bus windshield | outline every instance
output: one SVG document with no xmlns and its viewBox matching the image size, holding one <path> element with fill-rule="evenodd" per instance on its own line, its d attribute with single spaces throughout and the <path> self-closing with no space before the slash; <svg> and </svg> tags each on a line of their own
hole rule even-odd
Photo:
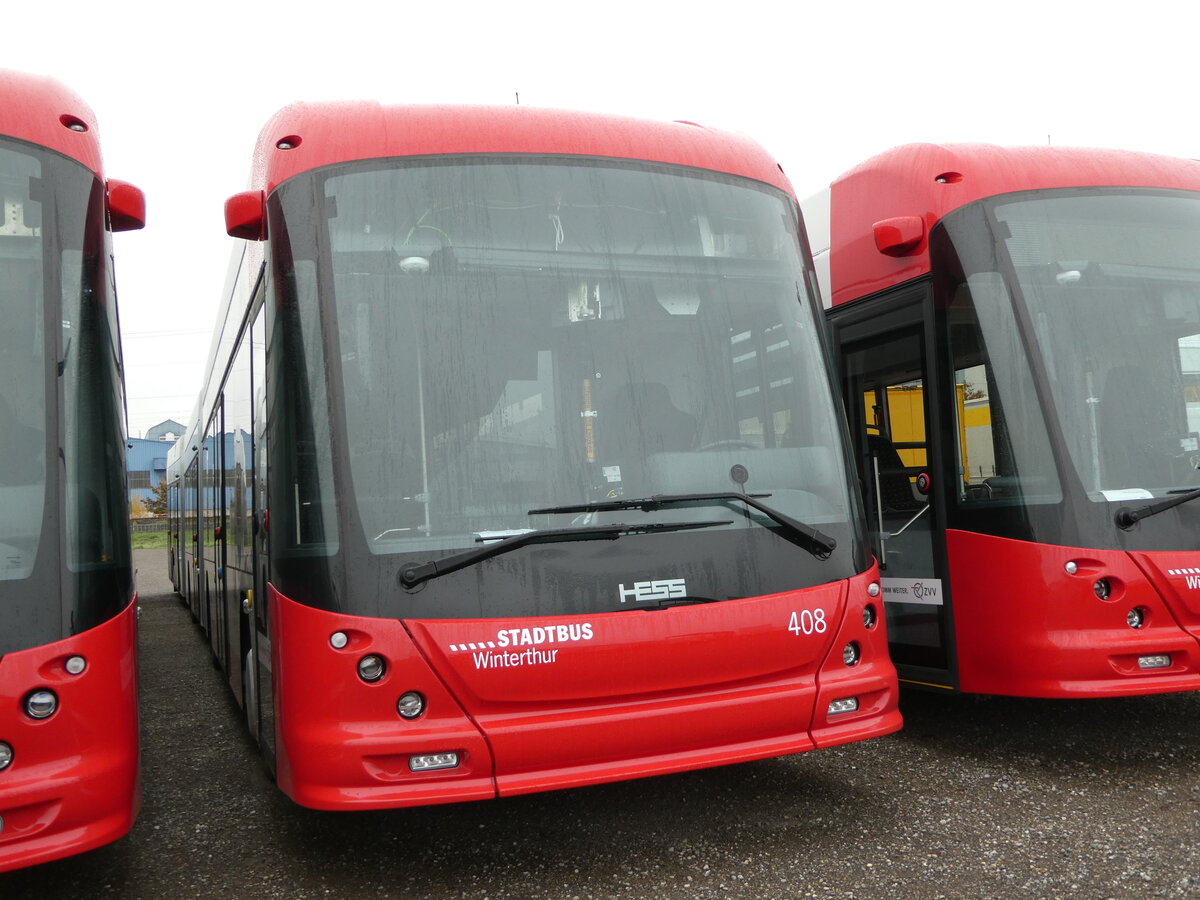
<svg viewBox="0 0 1200 900">
<path fill-rule="evenodd" d="M 0 581 L 28 578 L 33 570 L 42 528 L 46 486 L 46 437 L 47 409 L 45 385 L 45 281 L 41 222 L 42 202 L 31 197 L 31 185 L 42 177 L 41 161 L 7 142 L 0 144 L 0 191 L 3 195 L 4 220 L 0 223 L 0 303 L 5 323 L 0 332 L 0 434 L 0 457 L 5 461 L 0 473 Z"/>
<path fill-rule="evenodd" d="M 460 550 L 534 529 L 649 521 L 730 520 L 723 528 L 772 528 L 775 523 L 744 505 L 704 500 L 660 510 L 556 511 L 558 507 L 663 494 L 748 492 L 788 516 L 843 537 L 852 509 L 835 409 L 799 243 L 796 204 L 781 192 L 755 182 L 688 169 L 638 163 L 491 159 L 354 164 L 299 177 L 277 190 L 271 229 L 292 256 L 275 267 L 287 273 L 289 298 L 279 320 L 297 333 L 279 345 L 296 360 L 315 396 L 293 415 L 313 420 L 298 428 L 291 536 L 331 542 L 337 527 L 329 510 L 331 468 L 319 452 L 305 462 L 307 435 L 315 447 L 344 432 L 349 479 L 364 540 L 375 555 Z M 326 412 L 314 397 L 324 391 L 333 399 Z"/>
<path fill-rule="evenodd" d="M 0 184 L 4 213 L 0 228 L 0 301 L 5 324 L 0 333 L 0 455 L 5 464 L 0 475 L 0 605 L 5 615 L 5 628 L 0 630 L 0 653 L 58 639 L 104 622 L 127 603 L 132 585 L 129 563 L 127 501 L 124 484 L 124 406 L 116 306 L 105 219 L 104 185 L 90 170 L 74 161 L 17 141 L 0 140 Z"/>
<path fill-rule="evenodd" d="M 1036 353 L 1044 379 L 1042 410 L 1054 423 L 1076 476 L 1092 502 L 1135 501 L 1200 487 L 1200 256 L 1200 197 L 1189 193 L 1108 188 L 1028 192 L 984 201 L 988 227 L 977 231 L 981 210 L 956 212 L 943 221 L 960 264 L 986 343 L 1020 356 L 1019 320 L 1026 322 L 1025 352 Z M 1041 423 L 1015 428 L 1014 415 L 1026 423 L 1039 414 L 1036 402 L 1016 402 L 1000 416 L 993 400 L 988 428 L 994 441 L 981 441 L 968 430 L 962 446 L 975 449 L 964 477 L 968 491 L 976 481 L 981 489 L 1012 460 L 1011 448 L 1001 447 L 995 436 L 1002 429 L 1028 444 L 1045 431 Z M 1004 363 L 993 350 L 994 369 L 984 366 L 958 372 L 958 381 L 966 386 L 966 404 L 985 402 L 996 389 Z M 1041 454 L 1043 462 L 1026 466 L 1045 484 L 1049 449 L 1025 453 L 1030 461 Z M 999 391 L 1004 403 L 1019 390 Z"/>
</svg>

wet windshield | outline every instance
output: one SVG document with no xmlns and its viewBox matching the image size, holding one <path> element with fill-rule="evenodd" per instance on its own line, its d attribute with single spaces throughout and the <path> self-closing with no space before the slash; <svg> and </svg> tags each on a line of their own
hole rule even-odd
<svg viewBox="0 0 1200 900">
<path fill-rule="evenodd" d="M 3 196 L 4 219 L 0 223 L 0 307 L 3 311 L 4 326 L 0 331 L 0 456 L 4 463 L 0 470 L 0 580 L 25 579 L 32 572 L 42 528 L 46 470 L 45 323 L 43 253 L 41 230 L 42 204 L 30 198 L 30 185 L 42 175 L 39 159 L 0 144 L 0 192 Z"/>
<path fill-rule="evenodd" d="M 967 278 L 981 322 L 989 318 L 992 343 L 1019 343 L 999 336 L 1018 327 L 1013 313 L 994 311 L 1004 304 L 1006 281 L 1034 334 L 1029 350 L 1038 354 L 1045 373 L 1046 407 L 1054 417 L 1071 462 L 1090 499 L 1101 502 L 1162 497 L 1172 491 L 1200 487 L 1200 227 L 1200 196 L 1177 192 L 1092 189 L 1023 194 L 990 203 L 990 225 L 996 239 L 991 260 Z M 966 369 L 967 399 L 984 405 L 996 383 L 991 374 Z M 971 460 L 983 483 L 999 466 L 988 442 L 974 441 L 968 429 L 965 446 L 987 446 Z M 1038 413 L 1035 404 L 1025 403 L 1020 414 L 1031 421 Z M 988 421 L 978 420 L 992 433 L 996 424 L 995 403 Z M 956 234 L 955 220 L 947 216 L 947 231 Z M 1013 411 L 1004 427 L 1015 433 Z M 971 251 L 963 259 L 971 269 Z"/>
<path fill-rule="evenodd" d="M 72 160 L 14 141 L 0 140 L 0 193 L 4 197 L 0 225 L 0 293 L 4 325 L 0 332 L 0 603 L 6 619 L 0 633 L 0 653 L 54 640 L 101 623 L 125 606 L 131 595 L 127 500 L 124 481 L 124 405 L 115 295 L 105 220 L 104 185 L 92 171 Z"/>
<path fill-rule="evenodd" d="M 809 524 L 847 523 L 850 509 L 840 438 L 797 237 L 794 203 L 766 186 L 679 169 L 617 164 L 458 161 L 448 165 L 357 166 L 287 184 L 279 190 L 292 253 L 297 322 L 306 354 L 307 379 L 336 398 L 333 416 L 343 415 L 351 482 L 364 536 L 375 554 L 459 549 L 533 529 L 662 519 L 662 512 L 558 513 L 529 516 L 529 509 L 651 495 L 742 490 L 770 496 L 770 506 Z M 771 526 L 771 520 L 725 503 L 714 516 L 711 503 L 671 509 L 670 520 L 735 520 L 730 528 Z M 296 490 L 297 538 L 309 529 L 331 540 L 333 518 L 303 511 L 324 505 Z M 321 272 L 297 248 L 326 241 L 331 267 Z M 314 208 L 324 210 L 324 234 L 305 235 L 296 228 Z M 318 458 L 296 470 L 317 483 L 329 480 L 328 466 Z M 316 341 L 318 307 L 330 341 Z M 321 366 L 313 356 L 336 353 L 336 364 Z M 314 445 L 322 444 L 321 424 L 313 422 Z"/>
</svg>

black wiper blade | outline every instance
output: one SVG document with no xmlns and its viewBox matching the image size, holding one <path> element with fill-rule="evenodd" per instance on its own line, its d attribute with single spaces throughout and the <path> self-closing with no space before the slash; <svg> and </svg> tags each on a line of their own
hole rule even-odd
<svg viewBox="0 0 1200 900">
<path fill-rule="evenodd" d="M 801 539 L 809 551 L 819 558 L 827 558 L 837 545 L 834 538 L 761 502 L 757 498 L 770 496 L 770 494 L 745 494 L 733 492 L 718 492 L 669 495 L 663 494 L 637 499 L 602 501 L 530 510 L 529 515 L 638 509 L 651 512 L 664 506 L 691 502 L 712 501 L 736 501 L 744 503 L 784 527 L 792 535 Z"/>
<path fill-rule="evenodd" d="M 531 531 L 515 534 L 502 540 L 490 543 L 478 549 L 466 551 L 424 563 L 410 563 L 401 568 L 398 579 L 404 588 L 413 588 L 424 582 L 471 566 L 485 560 L 531 544 L 599 540 L 614 540 L 624 535 L 707 528 L 732 524 L 732 520 L 706 520 L 708 521 L 631 524 L 616 523 L 607 525 Z"/>
<path fill-rule="evenodd" d="M 1115 513 L 1115 523 L 1123 530 L 1128 530 L 1141 520 L 1165 511 L 1200 497 L 1200 489 L 1186 491 L 1176 496 L 1135 508 L 1122 507 Z"/>
</svg>

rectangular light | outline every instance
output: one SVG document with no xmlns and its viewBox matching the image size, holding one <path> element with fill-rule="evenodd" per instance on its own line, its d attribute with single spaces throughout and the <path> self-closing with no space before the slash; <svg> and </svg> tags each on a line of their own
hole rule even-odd
<svg viewBox="0 0 1200 900">
<path fill-rule="evenodd" d="M 831 701 L 828 708 L 828 714 L 833 715 L 833 714 L 857 711 L 859 707 L 858 699 L 855 697 L 850 697 Z"/>
<path fill-rule="evenodd" d="M 417 772 L 454 768 L 459 765 L 459 756 L 457 752 L 440 753 L 414 756 L 410 757 L 409 765 L 410 771 Z"/>
<path fill-rule="evenodd" d="M 1138 661 L 1139 668 L 1144 669 L 1153 669 L 1170 667 L 1171 663 L 1171 658 L 1169 654 L 1157 654 L 1153 655 L 1139 656 Z"/>
</svg>

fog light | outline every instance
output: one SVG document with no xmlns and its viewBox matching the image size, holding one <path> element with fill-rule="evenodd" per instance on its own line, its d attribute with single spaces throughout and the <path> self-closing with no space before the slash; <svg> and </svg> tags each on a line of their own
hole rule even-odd
<svg viewBox="0 0 1200 900">
<path fill-rule="evenodd" d="M 13 759 L 13 751 L 11 746 L 5 742 L 0 741 L 0 771 L 5 770 L 11 763 Z"/>
<path fill-rule="evenodd" d="M 850 642 L 844 647 L 842 659 L 846 666 L 854 666 L 859 662 L 860 656 L 860 649 L 856 642 Z"/>
<path fill-rule="evenodd" d="M 1135 607 L 1128 612 L 1126 619 L 1128 626 L 1133 629 L 1140 629 L 1144 627 L 1145 623 L 1145 610 L 1141 607 Z"/>
<path fill-rule="evenodd" d="M 363 657 L 358 663 L 358 673 L 361 679 L 369 683 L 377 681 L 381 678 L 385 670 L 385 664 L 383 658 L 377 655 L 369 655 Z"/>
<path fill-rule="evenodd" d="M 459 765 L 459 756 L 457 752 L 445 752 L 441 753 L 414 756 L 410 757 L 409 765 L 411 771 L 415 772 L 454 768 Z"/>
<path fill-rule="evenodd" d="M 1138 664 L 1140 669 L 1153 669 L 1170 667 L 1171 663 L 1171 658 L 1169 654 L 1157 654 L 1138 657 Z"/>
<path fill-rule="evenodd" d="M 1108 600 L 1111 594 L 1111 587 L 1110 583 L 1107 579 L 1101 578 L 1094 583 L 1093 588 L 1095 594 L 1100 600 L 1104 601 Z"/>
<path fill-rule="evenodd" d="M 865 628 L 870 629 L 875 626 L 877 619 L 877 615 L 876 610 L 873 604 L 868 604 L 863 608 L 862 617 L 863 623 Z"/>
<path fill-rule="evenodd" d="M 54 692 L 44 689 L 31 692 L 26 696 L 24 706 L 26 714 L 31 718 L 40 720 L 45 719 L 53 715 L 57 709 L 58 699 Z"/>
<path fill-rule="evenodd" d="M 336 649 L 342 649 L 346 647 L 348 643 L 348 636 L 343 632 L 338 631 L 333 633 L 330 637 L 329 641 L 331 646 Z"/>
<path fill-rule="evenodd" d="M 86 660 L 81 656 L 76 655 L 68 658 L 65 663 L 65 667 L 67 672 L 72 675 L 79 675 L 86 669 Z"/>
<path fill-rule="evenodd" d="M 856 711 L 860 707 L 856 697 L 852 697 L 831 701 L 828 708 L 828 714 L 832 715 L 835 714 Z"/>
<path fill-rule="evenodd" d="M 406 719 L 414 719 L 422 715 L 424 709 L 425 699 L 419 692 L 411 691 L 402 695 L 399 699 L 397 705 L 397 710 L 400 716 Z"/>
</svg>

